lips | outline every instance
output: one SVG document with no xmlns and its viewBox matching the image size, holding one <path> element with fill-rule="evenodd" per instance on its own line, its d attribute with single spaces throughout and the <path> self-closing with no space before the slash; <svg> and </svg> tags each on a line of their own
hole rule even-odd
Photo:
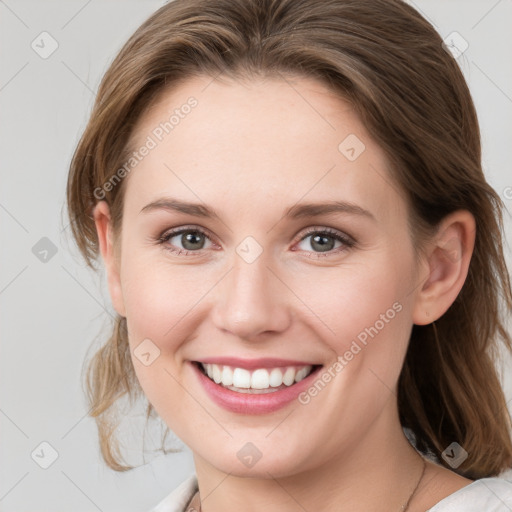
<svg viewBox="0 0 512 512">
<path fill-rule="evenodd" d="M 236 358 L 211 358 L 198 361 L 190 362 L 194 372 L 206 393 L 216 404 L 229 411 L 241 414 L 262 414 L 272 412 L 285 406 L 296 399 L 301 392 L 311 385 L 322 365 L 298 361 L 279 359 L 264 359 L 244 360 Z"/>
<path fill-rule="evenodd" d="M 283 367 L 292 366 L 304 366 L 311 365 L 313 366 L 322 364 L 322 363 L 276 358 L 268 358 L 246 359 L 234 357 L 211 357 L 209 358 L 203 358 L 196 362 L 224 365 L 251 370 L 251 369 Z"/>
</svg>

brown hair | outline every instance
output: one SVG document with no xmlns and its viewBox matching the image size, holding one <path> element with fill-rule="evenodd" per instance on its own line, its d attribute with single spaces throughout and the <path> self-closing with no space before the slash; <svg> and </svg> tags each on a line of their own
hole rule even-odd
<svg viewBox="0 0 512 512">
<path fill-rule="evenodd" d="M 398 385 L 398 404 L 401 423 L 413 433 L 418 450 L 436 455 L 441 463 L 449 467 L 439 455 L 455 440 L 470 454 L 456 472 L 473 479 L 496 475 L 512 465 L 510 417 L 496 367 L 500 341 L 512 350 L 512 341 L 505 328 L 504 316 L 512 307 L 512 291 L 503 253 L 502 200 L 485 180 L 482 170 L 479 125 L 468 87 L 455 59 L 443 47 L 441 37 L 416 10 L 399 0 L 174 0 L 159 9 L 133 34 L 112 63 L 101 82 L 91 117 L 72 159 L 67 187 L 67 197 L 73 235 L 89 267 L 98 255 L 98 241 L 91 211 L 98 199 L 94 192 L 110 180 L 129 152 L 130 138 L 140 116 L 163 91 L 194 75 L 224 75 L 236 78 L 285 73 L 315 78 L 352 103 L 368 131 L 388 156 L 393 177 L 405 194 L 410 206 L 410 227 L 418 247 L 446 215 L 462 208 L 472 213 L 476 221 L 476 241 L 467 279 L 456 301 L 434 325 L 413 326 L 410 343 Z M 140 394 L 130 357 L 125 318 L 118 317 L 111 337 L 88 365 L 87 384 L 92 416 L 96 418 L 103 458 L 110 467 L 120 471 L 133 468 L 121 464 L 111 417 L 120 396 Z M 103 194 L 111 209 L 115 234 L 120 233 L 124 181 Z M 154 412 L 148 403 L 148 417 Z"/>
</svg>

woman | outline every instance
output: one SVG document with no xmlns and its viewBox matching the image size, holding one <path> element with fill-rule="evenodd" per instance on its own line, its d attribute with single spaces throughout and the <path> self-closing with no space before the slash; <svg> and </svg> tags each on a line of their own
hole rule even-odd
<svg viewBox="0 0 512 512">
<path fill-rule="evenodd" d="M 90 120 L 73 157 L 68 184 L 68 203 L 74 236 L 89 266 L 100 253 L 106 268 L 111 299 L 118 316 L 111 336 L 89 365 L 88 385 L 91 413 L 98 423 L 103 458 L 112 469 L 126 471 L 115 440 L 112 413 L 121 395 L 147 397 L 148 418 L 156 412 L 193 453 L 196 472 L 153 510 L 160 511 L 302 510 L 395 511 L 512 510 L 512 485 L 496 477 L 512 465 L 510 417 L 494 364 L 499 341 L 512 348 L 501 306 L 512 307 L 512 294 L 502 248 L 501 201 L 482 175 L 478 122 L 473 103 L 460 69 L 431 25 L 412 8 L 399 0 L 214 0 L 176 0 L 162 7 L 135 32 L 104 75 Z"/>
</svg>

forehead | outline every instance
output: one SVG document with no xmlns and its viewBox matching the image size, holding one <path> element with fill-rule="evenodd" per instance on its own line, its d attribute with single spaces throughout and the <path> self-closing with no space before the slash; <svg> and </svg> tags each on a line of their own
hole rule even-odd
<svg viewBox="0 0 512 512">
<path fill-rule="evenodd" d="M 349 200 L 371 210 L 377 216 L 390 216 L 391 212 L 404 213 L 399 191 L 388 174 L 385 154 L 369 136 L 350 103 L 340 97 L 313 79 L 296 77 L 257 79 L 253 81 L 218 80 L 202 76 L 193 78 L 167 91 L 140 119 L 132 137 L 132 148 L 136 151 L 144 146 L 151 147 L 128 175 L 126 202 L 137 208 L 166 194 L 195 202 L 199 200 L 237 212 L 262 215 L 271 203 L 283 208 L 304 198 L 309 202 L 327 200 Z"/>
</svg>

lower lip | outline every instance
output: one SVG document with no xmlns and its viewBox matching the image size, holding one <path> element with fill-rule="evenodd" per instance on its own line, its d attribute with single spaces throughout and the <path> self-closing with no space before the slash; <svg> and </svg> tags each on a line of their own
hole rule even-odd
<svg viewBox="0 0 512 512">
<path fill-rule="evenodd" d="M 232 412 L 243 414 L 263 414 L 272 412 L 282 408 L 296 399 L 300 393 L 306 390 L 311 384 L 321 369 L 321 366 L 316 369 L 307 377 L 299 382 L 281 390 L 260 394 L 239 393 L 226 388 L 221 385 L 216 383 L 202 373 L 197 363 L 190 363 L 193 369 L 206 392 L 213 401 L 220 406 Z"/>
</svg>

